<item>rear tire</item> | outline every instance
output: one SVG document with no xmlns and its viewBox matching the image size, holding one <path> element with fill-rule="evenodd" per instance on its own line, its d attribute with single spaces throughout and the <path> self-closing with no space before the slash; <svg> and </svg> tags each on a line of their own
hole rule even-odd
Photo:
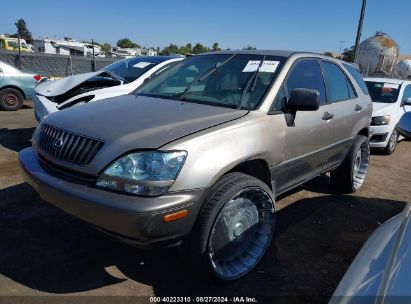
<svg viewBox="0 0 411 304">
<path fill-rule="evenodd" d="M 341 164 L 336 170 L 332 171 L 330 175 L 331 179 L 331 183 L 335 186 L 341 191 L 346 193 L 350 193 L 355 192 L 360 189 L 364 182 L 366 174 L 368 170 L 370 151 L 368 140 L 365 136 L 361 135 L 357 135 L 351 148 L 348 154 L 344 160 Z"/>
<path fill-rule="evenodd" d="M 23 105 L 24 100 L 23 96 L 20 91 L 17 90 L 12 88 L 7 88 L 0 91 L 0 108 L 7 111 L 14 111 L 20 109 Z"/>
<path fill-rule="evenodd" d="M 264 255 L 270 243 L 274 230 L 275 222 L 274 197 L 269 187 L 260 180 L 242 173 L 230 173 L 219 179 L 206 198 L 204 207 L 191 234 L 186 248 L 196 270 L 202 276 L 216 277 L 223 280 L 235 280 L 245 275 L 255 267 Z"/>
<path fill-rule="evenodd" d="M 392 155 L 390 154 L 394 153 L 396 147 L 398 142 L 398 134 L 395 128 L 391 134 L 391 135 L 386 147 L 384 148 L 383 153 L 387 155 Z"/>
</svg>

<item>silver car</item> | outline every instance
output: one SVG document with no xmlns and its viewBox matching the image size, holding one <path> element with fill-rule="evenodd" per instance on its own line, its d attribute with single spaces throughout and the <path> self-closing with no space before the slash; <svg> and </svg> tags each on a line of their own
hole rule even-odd
<svg viewBox="0 0 411 304">
<path fill-rule="evenodd" d="M 20 152 L 19 157 L 26 181 L 36 189 L 44 200 L 89 223 L 115 238 L 142 247 L 173 246 L 184 244 L 197 269 L 226 280 L 236 279 L 251 271 L 263 256 L 274 233 L 275 219 L 275 197 L 325 172 L 331 172 L 331 181 L 343 191 L 354 192 L 362 186 L 368 169 L 370 125 L 372 105 L 366 86 L 357 70 L 347 63 L 318 54 L 283 51 L 225 51 L 191 57 L 152 79 L 132 94 L 113 98 L 52 114 L 39 125 L 33 137 L 33 147 Z"/>
</svg>

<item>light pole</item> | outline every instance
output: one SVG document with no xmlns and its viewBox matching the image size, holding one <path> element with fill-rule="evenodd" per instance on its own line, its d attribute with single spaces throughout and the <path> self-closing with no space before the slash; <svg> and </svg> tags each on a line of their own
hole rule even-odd
<svg viewBox="0 0 411 304">
<path fill-rule="evenodd" d="M 343 43 L 344 43 L 347 41 L 341 40 L 339 41 L 340 45 L 339 53 L 341 56 L 342 50 Z"/>
<path fill-rule="evenodd" d="M 362 0 L 362 4 L 361 13 L 358 26 L 357 33 L 354 50 L 354 61 L 355 63 L 358 54 L 359 44 L 360 42 L 362 29 L 365 12 L 366 6 L 366 0 Z"/>
</svg>

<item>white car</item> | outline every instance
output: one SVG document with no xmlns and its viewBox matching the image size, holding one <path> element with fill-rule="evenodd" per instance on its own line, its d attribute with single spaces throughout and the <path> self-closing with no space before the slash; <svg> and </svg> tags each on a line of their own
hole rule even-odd
<svg viewBox="0 0 411 304">
<path fill-rule="evenodd" d="M 373 110 L 371 126 L 373 131 L 373 135 L 370 141 L 370 147 L 375 148 L 382 149 L 385 154 L 392 154 L 394 151 L 398 141 L 401 139 L 395 129 L 398 122 L 405 112 L 411 111 L 411 81 L 383 78 L 364 78 L 373 102 Z"/>
<path fill-rule="evenodd" d="M 96 72 L 87 73 L 70 76 L 59 80 L 43 82 L 36 87 L 33 99 L 35 110 L 35 117 L 38 122 L 42 121 L 45 117 L 54 112 L 86 103 L 130 93 L 140 86 L 146 79 L 158 74 L 172 66 L 184 58 L 165 56 L 141 56 L 116 62 Z"/>
</svg>

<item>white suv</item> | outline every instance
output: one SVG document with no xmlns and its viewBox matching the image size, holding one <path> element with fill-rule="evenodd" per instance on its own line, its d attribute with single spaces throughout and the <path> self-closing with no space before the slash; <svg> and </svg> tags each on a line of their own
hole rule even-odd
<svg viewBox="0 0 411 304">
<path fill-rule="evenodd" d="M 383 149 L 385 154 L 392 154 L 394 151 L 398 141 L 400 139 L 395 127 L 402 116 L 406 112 L 411 111 L 411 81 L 383 78 L 365 78 L 366 83 L 373 102 L 373 110 L 371 126 L 373 131 L 373 135 L 370 141 L 370 147 Z"/>
</svg>

